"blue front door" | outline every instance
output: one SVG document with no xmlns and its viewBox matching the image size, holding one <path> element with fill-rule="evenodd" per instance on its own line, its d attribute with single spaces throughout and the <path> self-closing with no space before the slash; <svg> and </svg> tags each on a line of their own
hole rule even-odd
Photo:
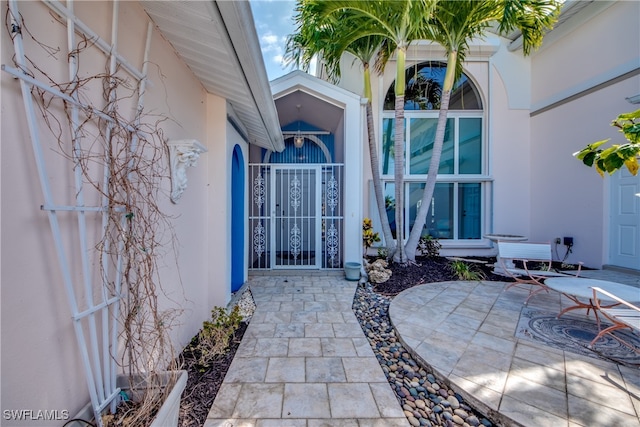
<svg viewBox="0 0 640 427">
<path fill-rule="evenodd" d="M 245 216 L 244 211 L 244 189 L 245 185 L 244 166 L 243 156 L 240 148 L 237 144 L 234 148 L 232 160 L 232 180 L 231 227 L 231 292 L 237 292 L 244 283 L 244 227 Z"/>
</svg>

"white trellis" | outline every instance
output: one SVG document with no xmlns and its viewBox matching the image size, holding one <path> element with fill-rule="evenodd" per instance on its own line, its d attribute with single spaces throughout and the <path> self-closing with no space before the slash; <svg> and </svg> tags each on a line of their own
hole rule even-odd
<svg viewBox="0 0 640 427">
<path fill-rule="evenodd" d="M 85 201 L 86 192 L 91 190 L 84 184 L 79 158 L 83 142 L 83 135 L 78 131 L 81 125 L 79 115 L 81 111 L 88 112 L 96 119 L 106 121 L 107 139 L 115 124 L 131 132 L 130 152 L 135 151 L 138 141 L 137 126 L 144 103 L 148 58 L 153 26 L 148 24 L 143 62 L 140 71 L 118 54 L 118 1 L 113 2 L 111 43 L 103 40 L 74 14 L 73 1 L 69 0 L 64 4 L 55 0 L 43 0 L 44 4 L 66 22 L 68 44 L 70 95 L 30 76 L 27 72 L 28 68 L 21 31 L 22 22 L 17 0 L 9 0 L 9 7 L 16 68 L 3 64 L 1 69 L 19 79 L 30 136 L 44 201 L 42 208 L 47 213 L 71 311 L 96 423 L 102 425 L 100 413 L 108 407 L 114 412 L 120 390 L 116 385 L 117 367 L 115 357 L 118 341 L 118 316 L 122 294 L 122 256 L 118 255 L 115 266 L 109 266 L 113 261 L 108 259 L 109 247 L 102 251 L 100 283 L 96 285 L 89 256 L 89 243 L 87 213 L 94 212 L 102 213 L 102 231 L 107 229 L 108 215 L 108 181 L 111 174 L 108 162 L 104 162 L 101 203 L 97 206 L 86 206 Z M 138 90 L 137 109 L 133 126 L 122 122 L 109 113 L 81 102 L 75 87 L 78 83 L 78 54 L 76 34 L 81 34 L 93 43 L 109 60 L 109 75 L 114 76 L 117 70 L 124 70 L 137 82 Z M 43 150 L 49 149 L 39 132 L 39 116 L 31 90 L 34 86 L 70 104 L 72 160 L 74 164 L 75 205 L 56 204 L 50 185 Z M 69 254 L 65 246 L 59 216 L 69 214 L 77 216 L 78 247 L 81 253 Z M 70 259 L 81 259 L 81 284 L 77 284 L 70 263 Z M 113 108 L 114 102 L 108 102 L 108 108 Z M 110 96 L 116 96 L 112 90 Z"/>
</svg>

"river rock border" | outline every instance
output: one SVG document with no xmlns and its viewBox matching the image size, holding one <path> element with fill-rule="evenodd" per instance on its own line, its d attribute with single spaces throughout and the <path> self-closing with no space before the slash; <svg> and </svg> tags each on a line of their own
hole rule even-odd
<svg viewBox="0 0 640 427">
<path fill-rule="evenodd" d="M 355 293 L 352 308 L 387 378 L 392 389 L 396 395 L 410 424 L 415 427 L 421 426 L 472 427 L 482 426 L 491 427 L 495 425 L 483 415 L 469 406 L 462 397 L 436 379 L 429 366 L 422 366 L 412 357 L 399 340 L 388 316 L 388 310 L 392 298 L 374 293 L 371 283 L 361 282 Z"/>
</svg>

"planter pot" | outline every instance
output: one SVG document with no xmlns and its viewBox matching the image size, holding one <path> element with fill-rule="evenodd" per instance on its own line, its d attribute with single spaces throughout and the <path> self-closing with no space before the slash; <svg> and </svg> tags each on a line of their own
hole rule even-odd
<svg viewBox="0 0 640 427">
<path fill-rule="evenodd" d="M 174 372 L 169 372 L 161 374 L 161 381 L 164 386 L 167 382 L 172 374 L 177 376 L 175 385 L 160 408 L 150 427 L 170 427 L 177 426 L 178 422 L 181 394 L 186 386 L 188 373 L 185 370 Z M 136 395 L 144 390 L 144 380 L 141 378 L 139 382 L 141 385 L 140 389 L 129 390 L 130 384 L 128 375 L 118 375 L 116 382 L 117 386 L 121 388 L 131 399 L 136 400 Z"/>
<path fill-rule="evenodd" d="M 169 380 L 170 375 L 176 375 L 177 379 L 175 385 L 158 411 L 154 419 L 150 425 L 152 427 L 176 427 L 178 423 L 179 412 L 181 395 L 186 386 L 188 373 L 184 370 L 173 372 L 160 373 L 160 380 L 163 385 Z M 136 378 L 135 382 L 141 384 L 141 387 L 131 390 L 130 385 L 129 376 L 125 375 L 118 375 L 116 379 L 116 385 L 131 399 L 135 400 L 138 395 L 142 393 L 144 382 L 141 375 L 139 382 Z M 88 403 L 73 419 L 92 420 L 94 417 L 91 403 Z M 72 422 L 67 426 L 72 427 L 86 427 L 86 423 Z"/>
<path fill-rule="evenodd" d="M 360 278 L 361 263 L 351 262 L 346 262 L 344 267 L 346 280 L 355 281 L 359 280 Z"/>
</svg>

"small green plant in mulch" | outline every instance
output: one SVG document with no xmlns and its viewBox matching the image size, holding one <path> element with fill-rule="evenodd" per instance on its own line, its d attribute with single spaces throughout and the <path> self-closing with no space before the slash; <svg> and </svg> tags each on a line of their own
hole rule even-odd
<svg viewBox="0 0 640 427">
<path fill-rule="evenodd" d="M 208 366 L 217 355 L 224 353 L 229 346 L 231 339 L 243 320 L 238 306 L 235 306 L 231 312 L 222 307 L 213 307 L 211 319 L 203 322 L 203 327 L 198 336 L 198 342 L 196 348 L 200 355 L 198 363 L 204 367 Z"/>
<path fill-rule="evenodd" d="M 459 260 L 455 260 L 451 262 L 450 267 L 451 271 L 456 275 L 459 280 L 472 280 L 477 281 L 485 279 L 486 275 L 479 269 L 475 265 L 467 263 L 463 261 Z"/>
<path fill-rule="evenodd" d="M 434 238 L 429 235 L 423 235 L 420 239 L 417 247 L 421 254 L 421 255 L 425 256 L 429 258 L 434 258 L 439 256 L 439 252 L 442 246 L 438 239 Z"/>
<path fill-rule="evenodd" d="M 377 254 L 378 258 L 387 259 L 389 255 L 388 250 L 386 247 L 381 247 L 377 248 Z"/>
</svg>

